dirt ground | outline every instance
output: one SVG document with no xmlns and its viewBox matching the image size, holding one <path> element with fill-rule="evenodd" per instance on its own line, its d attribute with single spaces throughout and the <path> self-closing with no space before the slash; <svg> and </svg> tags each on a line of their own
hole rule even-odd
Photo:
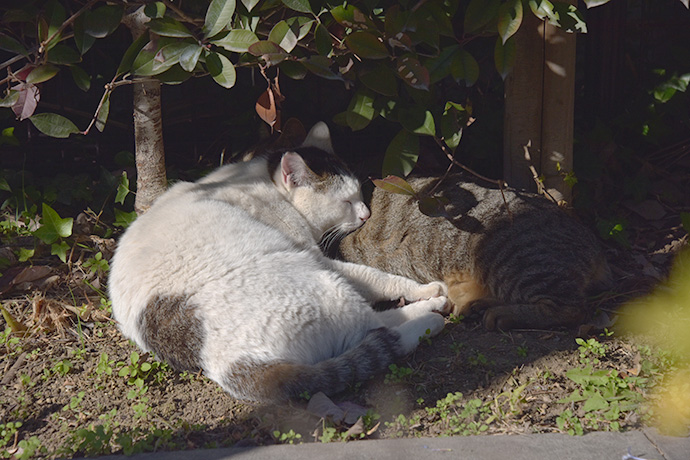
<svg viewBox="0 0 690 460">
<path fill-rule="evenodd" d="M 90 236 L 86 230 L 68 264 L 60 264 L 55 256 L 36 254 L 29 263 L 18 263 L 5 271 L 0 279 L 3 306 L 12 318 L 28 328 L 25 337 L 4 333 L 0 353 L 0 458 L 57 457 L 225 446 L 336 440 L 346 438 L 542 432 L 639 429 L 647 420 L 641 404 L 626 408 L 616 406 L 616 414 L 586 407 L 586 401 L 572 401 L 572 393 L 586 390 L 567 374 L 574 369 L 603 370 L 608 378 L 623 379 L 620 401 L 637 404 L 646 395 L 647 387 L 635 377 L 655 377 L 642 363 L 649 355 L 637 340 L 607 335 L 616 328 L 617 308 L 627 300 L 644 295 L 665 277 L 674 256 L 687 244 L 687 233 L 679 224 L 677 212 L 653 221 L 637 217 L 629 249 L 610 243 L 607 250 L 617 282 L 616 288 L 592 301 L 597 314 L 578 330 L 486 332 L 474 318 L 448 323 L 445 330 L 386 373 L 330 400 L 316 397 L 282 406 L 251 406 L 232 399 L 214 383 L 200 375 L 174 372 L 148 356 L 132 356 L 137 349 L 121 336 L 108 314 L 107 300 L 101 290 L 107 275 L 87 264 L 97 250 L 108 260 L 115 242 Z M 576 337 L 597 339 L 589 352 L 575 342 Z"/>
</svg>

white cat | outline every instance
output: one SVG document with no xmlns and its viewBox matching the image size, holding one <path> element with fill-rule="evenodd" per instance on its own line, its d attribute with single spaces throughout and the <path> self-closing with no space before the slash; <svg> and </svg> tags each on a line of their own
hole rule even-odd
<svg viewBox="0 0 690 460">
<path fill-rule="evenodd" d="M 358 182 L 333 153 L 328 128 L 321 122 L 311 130 L 303 146 L 293 151 L 270 153 L 247 162 L 225 165 L 195 183 L 180 182 L 172 187 L 122 235 L 111 265 L 109 289 L 114 318 L 119 322 L 122 333 L 146 351 L 152 351 L 178 369 L 201 369 L 235 398 L 259 401 L 279 401 L 305 393 L 335 393 L 386 368 L 394 360 L 416 349 L 420 337 L 437 334 L 443 327 L 447 301 L 445 284 L 437 283 L 423 284 L 361 265 L 332 260 L 323 255 L 317 244 L 326 231 L 350 231 L 359 227 L 369 216 Z M 371 307 L 372 301 L 402 297 L 413 302 L 399 309 L 376 312 Z"/>
</svg>

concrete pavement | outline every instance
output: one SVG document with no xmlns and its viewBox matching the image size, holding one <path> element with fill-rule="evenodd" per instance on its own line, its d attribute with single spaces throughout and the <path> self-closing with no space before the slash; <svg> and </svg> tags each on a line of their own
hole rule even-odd
<svg viewBox="0 0 690 460">
<path fill-rule="evenodd" d="M 662 436 L 652 429 L 622 433 L 595 432 L 580 436 L 570 436 L 563 434 L 498 435 L 434 438 L 413 438 L 355 441 L 344 443 L 307 443 L 301 444 L 151 453 L 134 455 L 130 457 L 116 456 L 100 457 L 109 460 L 275 460 L 289 459 L 310 460 L 337 459 L 358 460 L 362 459 L 393 460 L 415 459 L 432 460 L 448 459 L 479 460 L 505 459 L 516 460 L 690 460 L 690 438 L 679 438 Z"/>
</svg>

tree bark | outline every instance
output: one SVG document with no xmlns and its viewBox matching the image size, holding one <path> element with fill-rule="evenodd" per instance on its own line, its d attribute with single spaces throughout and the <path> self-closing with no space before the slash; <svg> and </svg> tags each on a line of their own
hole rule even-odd
<svg viewBox="0 0 690 460">
<path fill-rule="evenodd" d="M 147 211 L 157 197 L 165 191 L 167 184 L 162 126 L 161 101 L 161 83 L 155 79 L 135 79 L 133 86 L 133 116 L 135 136 L 135 155 L 137 174 L 137 188 L 135 202 L 135 211 L 140 215 Z M 149 19 L 143 12 L 143 6 L 136 11 L 126 16 L 124 22 L 130 29 L 135 40 L 145 31 L 145 24 Z"/>
<path fill-rule="evenodd" d="M 522 26 L 515 36 L 517 48 L 516 66 L 505 81 L 504 161 L 504 178 L 511 186 L 529 190 L 537 189 L 530 166 L 534 167 L 537 173 L 543 180 L 544 187 L 549 194 L 558 201 L 571 199 L 571 187 L 562 180 L 564 173 L 572 171 L 573 161 L 574 86 L 575 76 L 575 34 L 565 32 L 538 19 L 530 14 L 526 14 Z M 530 161 L 525 159 L 525 145 L 529 145 Z"/>
</svg>

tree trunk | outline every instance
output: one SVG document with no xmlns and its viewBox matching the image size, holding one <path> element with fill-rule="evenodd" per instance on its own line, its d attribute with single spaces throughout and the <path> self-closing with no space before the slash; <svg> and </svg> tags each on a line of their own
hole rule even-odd
<svg viewBox="0 0 690 460">
<path fill-rule="evenodd" d="M 531 14 L 526 14 L 522 26 L 515 36 L 517 48 L 516 65 L 504 84 L 506 101 L 504 131 L 504 179 L 512 186 L 529 190 L 537 189 L 530 166 L 534 167 L 537 173 L 543 180 L 544 188 L 554 199 L 569 201 L 571 197 L 571 188 L 563 181 L 563 174 L 572 171 L 573 161 L 574 84 L 575 78 L 575 34 L 565 32 L 538 19 Z M 525 148 L 529 144 L 530 161 L 525 159 Z"/>
<path fill-rule="evenodd" d="M 135 156 L 137 172 L 137 189 L 135 201 L 135 211 L 140 215 L 147 211 L 157 197 L 164 192 L 167 186 L 161 112 L 161 84 L 158 80 L 146 79 L 135 79 L 133 86 L 133 114 L 135 137 Z M 143 7 L 128 15 L 123 21 L 130 29 L 135 40 L 146 30 L 144 24 L 150 19 L 143 13 Z"/>
</svg>

